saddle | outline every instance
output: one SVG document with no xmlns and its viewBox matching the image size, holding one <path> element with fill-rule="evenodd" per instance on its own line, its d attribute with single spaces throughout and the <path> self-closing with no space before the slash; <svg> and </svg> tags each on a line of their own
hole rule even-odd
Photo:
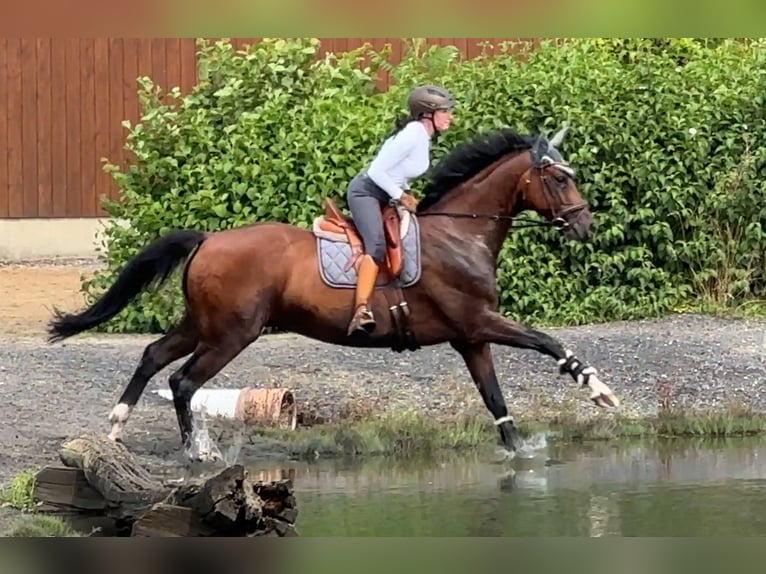
<svg viewBox="0 0 766 574">
<path fill-rule="evenodd" d="M 345 241 L 351 246 L 352 255 L 347 266 L 348 270 L 352 266 L 357 270 L 363 251 L 363 243 L 352 218 L 341 211 L 331 198 L 325 198 L 325 213 L 314 221 L 313 231 L 315 235 L 335 241 Z M 382 208 L 383 225 L 386 242 L 386 259 L 381 267 L 381 273 L 385 273 L 392 279 L 399 277 L 403 266 L 403 257 L 401 239 L 406 235 L 410 214 L 405 210 L 387 205 Z"/>
</svg>

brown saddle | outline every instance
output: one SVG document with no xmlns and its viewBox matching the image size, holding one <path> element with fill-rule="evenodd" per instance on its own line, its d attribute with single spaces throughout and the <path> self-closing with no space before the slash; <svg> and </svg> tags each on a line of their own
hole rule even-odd
<svg viewBox="0 0 766 574">
<path fill-rule="evenodd" d="M 314 223 L 314 234 L 324 236 L 331 235 L 336 241 L 345 239 L 350 245 L 352 250 L 352 256 L 347 268 L 354 266 L 357 270 L 363 251 L 363 243 L 352 218 L 344 214 L 330 198 L 325 198 L 325 214 L 317 218 Z M 392 278 L 398 277 L 402 270 L 403 258 L 401 240 L 406 222 L 400 217 L 398 210 L 394 207 L 386 205 L 382 209 L 384 232 L 386 240 L 386 259 L 380 271 Z"/>
</svg>

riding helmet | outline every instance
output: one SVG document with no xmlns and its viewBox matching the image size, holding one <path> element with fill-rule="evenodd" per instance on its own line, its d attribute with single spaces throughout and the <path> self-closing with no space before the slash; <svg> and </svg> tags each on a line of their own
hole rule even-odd
<svg viewBox="0 0 766 574">
<path fill-rule="evenodd" d="M 412 118 L 418 118 L 423 114 L 432 113 L 438 110 L 448 110 L 453 108 L 456 103 L 454 98 L 446 88 L 440 86 L 430 85 L 426 85 L 415 88 L 409 95 L 408 100 L 408 105 Z"/>
</svg>

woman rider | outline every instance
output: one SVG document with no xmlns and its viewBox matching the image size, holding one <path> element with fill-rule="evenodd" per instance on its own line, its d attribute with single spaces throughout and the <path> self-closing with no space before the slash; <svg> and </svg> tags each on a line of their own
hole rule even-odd
<svg viewBox="0 0 766 574">
<path fill-rule="evenodd" d="M 347 191 L 348 204 L 363 243 L 364 251 L 358 271 L 355 301 L 355 311 L 348 328 L 348 335 L 358 332 L 370 334 L 376 326 L 372 312 L 368 307 L 368 301 L 374 290 L 380 266 L 386 257 L 386 244 L 381 211 L 391 200 L 414 212 L 419 201 L 409 193 L 409 181 L 422 175 L 429 168 L 431 138 L 450 127 L 455 100 L 444 87 L 428 85 L 416 88 L 409 94 L 408 101 L 409 115 L 398 122 L 396 129 L 386 140 L 369 166 L 352 180 Z"/>
</svg>

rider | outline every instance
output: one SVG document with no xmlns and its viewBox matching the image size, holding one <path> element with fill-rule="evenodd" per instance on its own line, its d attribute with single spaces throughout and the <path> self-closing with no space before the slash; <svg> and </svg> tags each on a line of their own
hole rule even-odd
<svg viewBox="0 0 766 574">
<path fill-rule="evenodd" d="M 414 212 L 419 201 L 409 193 L 409 181 L 424 174 L 430 164 L 430 141 L 434 134 L 438 135 L 450 126 L 455 99 L 444 87 L 425 84 L 412 90 L 408 98 L 409 115 L 399 121 L 394 132 L 388 137 L 369 166 L 352 180 L 347 191 L 348 204 L 363 243 L 364 251 L 358 271 L 355 302 L 355 312 L 347 330 L 350 336 L 355 330 L 369 335 L 376 326 L 373 315 L 367 304 L 374 290 L 380 266 L 386 257 L 386 244 L 381 211 L 391 200 Z"/>
</svg>

